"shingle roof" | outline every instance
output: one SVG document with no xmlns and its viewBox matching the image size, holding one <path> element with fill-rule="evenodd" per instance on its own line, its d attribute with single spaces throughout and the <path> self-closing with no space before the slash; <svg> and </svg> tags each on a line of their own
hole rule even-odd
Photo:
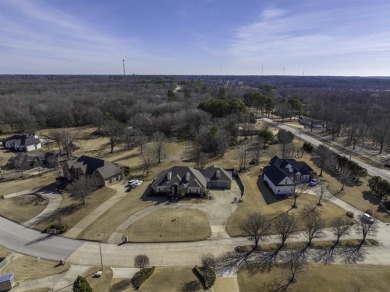
<svg viewBox="0 0 390 292">
<path fill-rule="evenodd" d="M 201 173 L 201 172 L 193 168 L 184 166 L 174 166 L 159 173 L 153 183 L 153 186 L 163 186 L 170 187 L 176 184 L 179 186 L 190 187 L 201 187 L 206 188 L 207 182 L 205 178 Z M 169 172 L 171 172 L 172 176 L 170 180 L 166 179 Z M 187 173 L 189 173 L 189 179 L 187 182 L 186 177 Z"/>
<path fill-rule="evenodd" d="M 270 164 L 269 166 L 265 167 L 263 172 L 271 181 L 275 186 L 279 185 L 287 176 L 279 167 L 274 164 Z"/>
<path fill-rule="evenodd" d="M 39 139 L 34 137 L 35 136 L 28 136 L 28 137 L 25 135 L 17 134 L 12 136 L 6 140 L 6 143 L 13 143 L 16 145 L 26 146 L 36 145 L 40 143 L 40 141 Z"/>
<path fill-rule="evenodd" d="M 232 181 L 232 174 L 221 168 L 217 166 L 214 165 L 207 168 L 201 172 L 205 178 L 209 180 L 210 181 Z M 218 179 L 217 176 L 217 171 L 219 171 L 220 176 Z"/>
<path fill-rule="evenodd" d="M 279 167 L 282 171 L 286 171 L 286 167 L 289 163 L 293 168 L 295 174 L 298 170 L 302 175 L 309 175 L 314 170 L 304 162 L 298 161 L 294 159 L 281 159 L 276 156 L 275 156 L 271 159 L 270 163 L 275 165 Z"/>
<path fill-rule="evenodd" d="M 86 175 L 92 175 L 96 171 L 101 175 L 103 179 L 107 179 L 121 173 L 120 169 L 110 162 L 100 159 L 87 156 L 82 156 L 75 160 L 69 160 L 67 163 L 68 167 L 72 167 L 76 169 L 81 168 Z"/>
<path fill-rule="evenodd" d="M 5 282 L 10 280 L 15 277 L 14 276 L 13 274 L 8 274 L 0 276 L 0 282 Z"/>
</svg>

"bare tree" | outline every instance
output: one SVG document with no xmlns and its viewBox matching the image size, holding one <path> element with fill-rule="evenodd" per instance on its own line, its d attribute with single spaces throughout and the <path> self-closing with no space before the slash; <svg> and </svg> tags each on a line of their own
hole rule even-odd
<svg viewBox="0 0 390 292">
<path fill-rule="evenodd" d="M 123 136 L 124 128 L 123 124 L 113 120 L 109 120 L 105 122 L 103 126 L 103 132 L 105 136 L 109 138 L 110 144 L 110 153 L 113 153 L 114 148 L 121 140 Z"/>
<path fill-rule="evenodd" d="M 279 248 L 279 250 L 284 246 L 287 239 L 293 236 L 293 235 L 296 231 L 297 222 L 295 217 L 287 213 L 283 213 L 273 221 L 273 227 L 281 242 L 281 244 Z"/>
<path fill-rule="evenodd" d="M 255 161 L 255 165 L 259 165 L 261 156 L 261 151 L 263 150 L 263 146 L 264 142 L 263 143 L 263 138 L 259 137 L 257 138 L 257 142 L 253 143 L 250 148 L 250 152 L 253 160 Z"/>
<path fill-rule="evenodd" d="M 195 163 L 195 168 L 203 170 L 207 162 L 207 154 L 201 151 L 201 147 L 197 146 L 194 146 L 189 155 L 191 159 L 193 159 Z"/>
<path fill-rule="evenodd" d="M 242 170 L 246 168 L 246 164 L 247 158 L 248 147 L 245 145 L 241 145 L 243 146 L 240 146 L 236 154 L 236 162 L 237 160 L 239 170 Z"/>
<path fill-rule="evenodd" d="M 254 249 L 258 248 L 259 241 L 268 233 L 270 225 L 270 223 L 269 219 L 265 217 L 258 213 L 250 213 L 242 222 L 240 225 L 240 228 L 245 236 L 250 240 L 254 242 Z"/>
<path fill-rule="evenodd" d="M 318 206 L 322 206 L 322 204 L 321 202 L 323 198 L 330 199 L 332 196 L 332 194 L 328 191 L 326 187 L 326 183 L 324 182 L 320 182 L 319 189 L 319 200 L 317 204 Z"/>
<path fill-rule="evenodd" d="M 336 157 L 334 152 L 327 147 L 321 144 L 322 145 L 319 145 L 315 151 L 317 155 L 316 159 L 318 164 L 320 168 L 320 172 L 319 176 L 321 177 L 324 169 L 330 168 L 332 166 L 336 163 Z"/>
<path fill-rule="evenodd" d="M 153 135 L 154 151 L 158 161 L 158 163 L 160 163 L 165 154 L 167 149 L 166 140 L 166 136 L 161 132 L 154 132 Z"/>
<path fill-rule="evenodd" d="M 147 255 L 143 254 L 139 254 L 141 255 L 137 255 L 134 259 L 134 265 L 137 269 L 138 268 L 142 269 L 146 267 L 150 264 L 150 261 Z"/>
<path fill-rule="evenodd" d="M 67 129 L 62 129 L 64 130 L 55 131 L 50 133 L 50 136 L 57 141 L 59 149 L 59 150 L 63 149 L 66 153 L 68 159 L 73 151 L 74 144 L 73 146 L 74 137 L 75 138 L 71 131 Z"/>
<path fill-rule="evenodd" d="M 144 146 L 144 150 L 143 150 L 141 155 L 143 164 L 142 167 L 144 171 L 145 171 L 147 175 L 149 174 L 152 167 L 155 163 L 156 160 L 155 153 L 154 149 L 149 145 L 145 145 L 147 146 Z"/>
<path fill-rule="evenodd" d="M 305 216 L 304 219 L 304 224 L 306 228 L 304 232 L 305 237 L 308 239 L 307 247 L 309 247 L 314 239 L 318 239 L 324 237 L 325 234 L 324 234 L 323 230 L 325 226 L 324 222 L 321 218 L 317 212 L 311 212 L 310 214 Z"/>
<path fill-rule="evenodd" d="M 282 156 L 282 158 L 285 158 L 288 150 L 288 147 L 292 142 L 294 138 L 294 136 L 291 132 L 281 129 L 280 129 L 277 135 L 278 140 L 281 146 Z"/>
<path fill-rule="evenodd" d="M 300 251 L 289 251 L 287 254 L 287 266 L 289 270 L 290 274 L 289 275 L 289 279 L 287 283 L 286 288 L 293 283 L 297 282 L 297 274 L 302 270 L 304 263 L 304 261 L 299 252 Z"/>
<path fill-rule="evenodd" d="M 297 203 L 296 205 L 297 200 L 307 189 L 307 185 L 303 183 L 299 184 L 294 187 L 294 193 L 293 198 L 294 196 L 294 201 L 292 207 L 293 208 L 297 208 Z"/>
<path fill-rule="evenodd" d="M 215 269 L 217 261 L 216 257 L 212 254 L 205 254 L 201 256 L 201 260 L 203 268 L 204 267 L 208 267 L 212 269 Z"/>
<path fill-rule="evenodd" d="M 29 156 L 24 153 L 20 153 L 14 157 L 10 159 L 11 163 L 12 166 L 21 173 L 22 178 L 24 178 L 24 173 L 27 168 L 28 168 L 29 164 L 27 160 L 28 157 Z"/>
<path fill-rule="evenodd" d="M 372 222 L 374 223 L 366 222 L 366 219 L 362 218 L 362 216 L 358 216 L 359 222 L 360 223 L 355 224 L 355 230 L 362 235 L 362 239 L 361 244 L 363 244 L 365 242 L 367 235 L 374 236 L 377 234 L 378 230 L 378 225 L 376 221 Z"/>
<path fill-rule="evenodd" d="M 335 218 L 332 222 L 332 227 L 331 229 L 333 234 L 336 238 L 336 240 L 334 244 L 334 246 L 337 246 L 339 244 L 341 236 L 346 236 L 350 234 L 352 226 L 346 219 L 339 217 L 337 218 Z"/>
<path fill-rule="evenodd" d="M 80 178 L 75 180 L 70 184 L 67 186 L 67 190 L 71 193 L 71 195 L 74 199 L 78 199 L 82 201 L 82 205 L 85 205 L 85 201 L 86 197 L 96 190 L 98 188 L 98 184 L 96 179 L 94 176 L 90 176 L 86 177 L 85 176 L 81 176 Z"/>
</svg>

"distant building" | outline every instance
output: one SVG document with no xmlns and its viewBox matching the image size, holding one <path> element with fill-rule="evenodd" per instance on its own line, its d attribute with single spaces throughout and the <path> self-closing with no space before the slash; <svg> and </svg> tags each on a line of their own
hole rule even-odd
<svg viewBox="0 0 390 292">
<path fill-rule="evenodd" d="M 39 149 L 42 147 L 41 142 L 38 138 L 38 136 L 36 135 L 32 135 L 28 136 L 26 135 L 16 134 L 6 139 L 4 145 L 6 149 L 11 149 L 17 151 L 24 151 L 26 152 Z"/>
<path fill-rule="evenodd" d="M 106 186 L 116 181 L 119 181 L 123 179 L 123 174 L 121 170 L 112 163 L 104 160 L 87 156 L 82 156 L 77 159 L 72 160 L 68 160 L 63 167 L 63 175 L 68 181 L 72 181 L 78 179 L 83 176 L 89 177 L 93 177 L 97 179 L 99 186 Z"/>
<path fill-rule="evenodd" d="M 300 124 L 301 124 L 307 127 L 314 129 L 322 129 L 323 127 L 323 126 L 322 122 L 311 119 L 306 118 L 303 118 L 299 119 Z"/>
<path fill-rule="evenodd" d="M 190 167 L 184 166 L 175 166 L 159 173 L 151 185 L 153 191 L 157 194 L 169 194 L 173 196 L 180 194 L 184 195 L 187 194 L 195 194 L 204 195 L 207 189 L 231 189 L 232 174 L 216 166 L 211 166 L 204 170 L 200 171 Z"/>
<path fill-rule="evenodd" d="M 297 183 L 303 183 L 309 181 L 314 170 L 304 162 L 300 162 L 293 159 L 281 159 L 276 156 L 271 159 L 271 160 L 268 166 L 264 168 L 263 175 L 265 184 L 267 183 L 272 192 L 276 195 L 290 195 L 294 193 L 294 188 Z"/>
</svg>

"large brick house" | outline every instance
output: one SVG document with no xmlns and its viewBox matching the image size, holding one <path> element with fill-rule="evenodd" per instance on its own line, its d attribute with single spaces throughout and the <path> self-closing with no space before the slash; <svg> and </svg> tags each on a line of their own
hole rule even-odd
<svg viewBox="0 0 390 292">
<path fill-rule="evenodd" d="M 82 156 L 77 159 L 72 160 L 68 160 L 63 167 L 63 175 L 68 181 L 72 181 L 79 178 L 83 176 L 88 177 L 94 177 L 97 181 L 99 186 L 106 186 L 116 181 L 119 181 L 123 179 L 123 174 L 121 170 L 112 163 L 104 160 L 87 156 Z"/>
</svg>

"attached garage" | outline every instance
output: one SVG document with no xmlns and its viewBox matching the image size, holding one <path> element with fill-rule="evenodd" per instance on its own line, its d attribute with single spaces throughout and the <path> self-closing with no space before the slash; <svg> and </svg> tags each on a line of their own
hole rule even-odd
<svg viewBox="0 0 390 292">
<path fill-rule="evenodd" d="M 0 276 L 0 291 L 7 291 L 13 288 L 16 284 L 14 279 L 14 275 L 12 274 L 8 274 L 6 275 Z"/>
</svg>

